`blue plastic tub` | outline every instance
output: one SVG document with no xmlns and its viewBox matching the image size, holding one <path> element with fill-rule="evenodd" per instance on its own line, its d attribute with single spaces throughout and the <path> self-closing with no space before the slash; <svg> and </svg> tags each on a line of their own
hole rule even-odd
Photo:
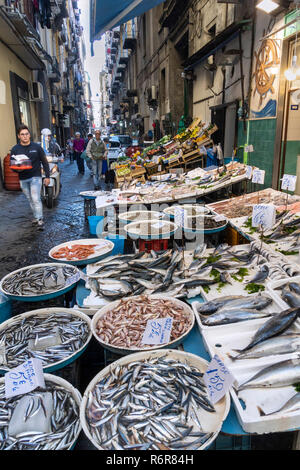
<svg viewBox="0 0 300 470">
<path fill-rule="evenodd" d="M 5 296 L 0 293 L 0 323 L 1 323 L 9 319 L 12 315 L 12 311 L 11 300 L 9 299 Z"/>
<path fill-rule="evenodd" d="M 115 234 L 108 234 L 105 238 L 113 242 L 114 244 L 114 248 L 111 253 L 110 251 L 110 256 L 112 255 L 119 254 L 123 254 L 124 252 L 124 244 L 126 237 L 121 235 Z"/>
<path fill-rule="evenodd" d="M 88 216 L 89 228 L 90 234 L 96 236 L 102 234 L 104 225 L 104 216 Z"/>
</svg>

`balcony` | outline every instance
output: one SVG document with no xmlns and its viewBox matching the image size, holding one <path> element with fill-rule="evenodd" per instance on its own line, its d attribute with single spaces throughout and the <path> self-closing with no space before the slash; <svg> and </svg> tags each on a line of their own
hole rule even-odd
<svg viewBox="0 0 300 470">
<path fill-rule="evenodd" d="M 0 6 L 0 40 L 31 70 L 45 70 L 44 60 L 51 62 L 51 58 L 43 48 L 40 42 L 40 37 L 38 33 L 34 28 L 25 15 L 21 14 L 18 9 L 11 7 Z"/>
<path fill-rule="evenodd" d="M 190 1 L 182 2 L 182 0 L 167 0 L 164 4 L 164 8 L 162 16 L 160 17 L 159 22 L 162 27 L 166 27 L 171 28 L 175 25 L 176 25 L 178 21 L 182 16 L 184 12 L 189 6 Z"/>
<path fill-rule="evenodd" d="M 120 53 L 119 59 L 119 63 L 122 64 L 127 64 L 129 60 L 129 55 L 128 50 L 122 50 Z"/>
<path fill-rule="evenodd" d="M 53 82 L 55 83 L 59 83 L 61 80 L 61 74 L 59 69 L 59 65 L 56 57 L 52 57 L 52 64 L 48 73 L 48 79 Z"/>
<path fill-rule="evenodd" d="M 132 21 L 126 23 L 124 28 L 123 41 L 123 49 L 128 49 L 135 50 L 137 41 L 137 29 L 133 19 Z"/>
</svg>

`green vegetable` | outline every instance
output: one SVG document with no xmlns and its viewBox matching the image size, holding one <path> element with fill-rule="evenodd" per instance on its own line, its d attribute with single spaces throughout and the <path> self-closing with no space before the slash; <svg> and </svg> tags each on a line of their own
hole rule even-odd
<svg viewBox="0 0 300 470">
<path fill-rule="evenodd" d="M 246 276 L 250 273 L 249 272 L 247 268 L 240 268 L 238 272 L 236 274 L 232 275 L 232 278 L 239 282 L 242 282 L 245 276 Z"/>
<path fill-rule="evenodd" d="M 291 252 L 283 250 L 276 249 L 276 251 L 277 251 L 283 254 L 284 255 L 288 256 L 293 255 L 297 255 L 300 253 L 297 251 L 291 251 Z"/>
<path fill-rule="evenodd" d="M 293 383 L 294 389 L 295 387 L 296 392 L 300 392 L 300 383 L 299 382 L 294 384 Z"/>
<path fill-rule="evenodd" d="M 207 293 L 211 292 L 210 291 L 210 287 L 208 286 L 203 286 L 203 290 Z"/>
<path fill-rule="evenodd" d="M 246 290 L 249 294 L 256 293 L 261 291 L 265 291 L 265 286 L 258 284 L 252 283 L 248 283 L 244 290 Z"/>
</svg>

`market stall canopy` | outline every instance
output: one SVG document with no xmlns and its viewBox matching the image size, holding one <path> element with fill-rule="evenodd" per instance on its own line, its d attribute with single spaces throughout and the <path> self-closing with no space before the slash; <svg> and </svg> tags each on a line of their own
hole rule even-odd
<svg viewBox="0 0 300 470">
<path fill-rule="evenodd" d="M 163 2 L 163 0 L 91 0 L 90 35 L 91 44 L 95 40 L 100 39 L 101 35 L 107 31 L 112 29 L 134 18 L 139 16 Z"/>
</svg>

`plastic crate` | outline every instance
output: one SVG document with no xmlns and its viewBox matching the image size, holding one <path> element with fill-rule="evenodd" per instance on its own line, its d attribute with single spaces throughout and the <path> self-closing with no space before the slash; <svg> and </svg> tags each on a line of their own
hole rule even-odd
<svg viewBox="0 0 300 470">
<path fill-rule="evenodd" d="M 156 251 L 164 251 L 168 249 L 169 240 L 168 239 L 164 239 L 162 240 L 139 240 L 139 251 L 142 252 L 151 252 L 151 250 Z"/>
</svg>

